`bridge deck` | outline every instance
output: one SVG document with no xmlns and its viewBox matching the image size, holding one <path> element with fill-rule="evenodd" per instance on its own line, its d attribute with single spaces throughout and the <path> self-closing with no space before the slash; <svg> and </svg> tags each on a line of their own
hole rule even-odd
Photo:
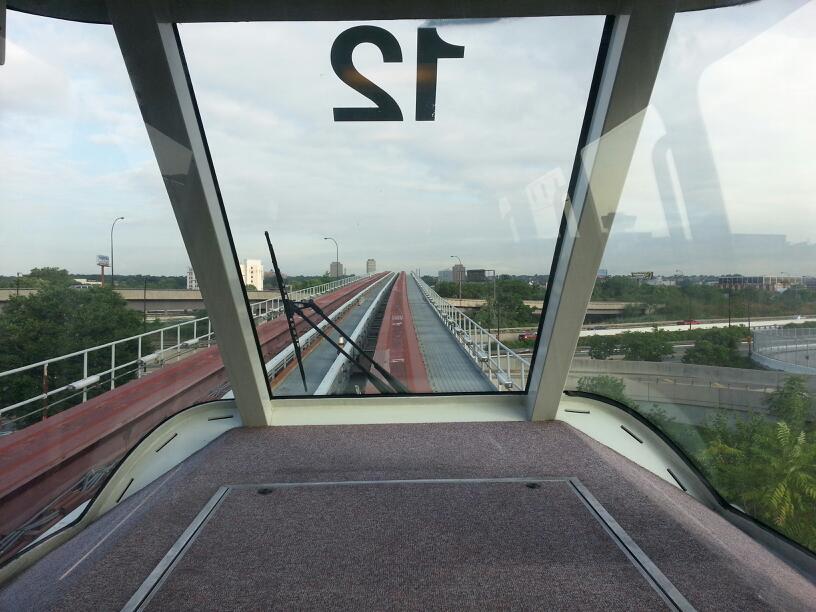
<svg viewBox="0 0 816 612">
<path fill-rule="evenodd" d="M 421 351 L 424 358 L 432 391 L 439 393 L 476 392 L 496 392 L 495 388 L 452 335 L 423 295 L 415 280 L 411 278 L 407 283 L 408 289 L 408 299 Z"/>
</svg>

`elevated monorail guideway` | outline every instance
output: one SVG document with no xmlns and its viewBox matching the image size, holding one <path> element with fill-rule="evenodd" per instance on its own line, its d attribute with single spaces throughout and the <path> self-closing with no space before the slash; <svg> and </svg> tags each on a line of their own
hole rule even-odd
<svg viewBox="0 0 816 612">
<path fill-rule="evenodd" d="M 361 334 L 357 328 L 379 305 L 391 286 L 395 275 L 389 273 L 373 284 L 367 286 L 357 293 L 350 296 L 346 302 L 329 314 L 330 318 L 344 330 L 356 343 Z M 337 350 L 322 338 L 313 330 L 309 330 L 299 338 L 303 353 L 303 361 L 308 389 L 307 394 L 324 395 L 319 390 L 328 376 L 334 363 L 339 360 L 350 365 L 348 359 L 338 354 Z M 273 394 L 279 396 L 302 395 L 302 386 L 294 365 L 295 354 L 291 344 L 266 364 L 266 369 L 272 380 Z M 339 339 L 339 334 L 327 328 L 328 324 L 324 321 L 320 326 L 336 343 Z M 341 386 L 332 393 L 352 393 L 353 389 L 345 388 Z M 339 372 L 337 369 L 332 376 L 332 383 Z"/>
<path fill-rule="evenodd" d="M 494 392 L 497 387 L 483 372 L 477 362 L 481 353 L 477 353 L 475 357 L 465 348 L 471 337 L 464 334 L 457 335 L 457 328 L 452 328 L 421 290 L 416 277 L 412 275 L 411 280 L 408 284 L 408 299 L 421 351 L 427 368 L 429 381 L 434 392 L 448 393 L 457 392 Z"/>
</svg>

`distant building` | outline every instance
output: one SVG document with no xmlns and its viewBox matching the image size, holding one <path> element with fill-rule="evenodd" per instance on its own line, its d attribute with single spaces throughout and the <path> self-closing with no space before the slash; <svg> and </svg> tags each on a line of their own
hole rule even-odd
<svg viewBox="0 0 816 612">
<path fill-rule="evenodd" d="M 656 277 L 643 281 L 646 285 L 655 286 L 675 286 L 676 282 L 675 278 L 671 277 L 656 276 Z"/>
<path fill-rule="evenodd" d="M 466 270 L 464 266 L 460 264 L 455 264 L 452 269 L 452 281 L 457 283 L 466 281 Z"/>
<path fill-rule="evenodd" d="M 739 290 L 739 289 L 752 288 L 770 291 L 784 291 L 791 287 L 802 286 L 805 284 L 803 276 L 745 276 L 738 274 L 732 274 L 730 275 L 724 275 L 719 277 L 717 284 L 720 288 Z"/>
<path fill-rule="evenodd" d="M 376 263 L 375 259 L 371 258 L 368 258 L 366 264 L 366 273 L 369 274 L 376 272 Z"/>
<path fill-rule="evenodd" d="M 638 282 L 647 281 L 654 279 L 654 273 L 651 271 L 645 271 L 643 272 L 633 272 L 629 275 L 638 281 Z"/>
<path fill-rule="evenodd" d="M 186 286 L 187 290 L 199 290 L 199 286 L 193 269 L 192 267 L 188 267 L 186 282 Z"/>
<path fill-rule="evenodd" d="M 438 282 L 453 282 L 453 274 L 452 270 L 448 269 L 438 271 Z"/>
<path fill-rule="evenodd" d="M 252 285 L 257 291 L 262 291 L 264 287 L 264 269 L 261 260 L 247 259 L 245 263 L 240 265 L 241 272 L 245 286 Z"/>
<path fill-rule="evenodd" d="M 466 277 L 468 282 L 486 282 L 486 270 L 482 269 L 471 269 L 466 271 Z"/>
<path fill-rule="evenodd" d="M 100 286 L 103 284 L 99 281 L 95 281 L 84 278 L 75 278 L 74 281 L 76 285 L 80 285 L 84 287 Z"/>
<path fill-rule="evenodd" d="M 337 278 L 345 275 L 343 264 L 339 262 L 331 262 L 329 269 L 329 276 Z"/>
</svg>

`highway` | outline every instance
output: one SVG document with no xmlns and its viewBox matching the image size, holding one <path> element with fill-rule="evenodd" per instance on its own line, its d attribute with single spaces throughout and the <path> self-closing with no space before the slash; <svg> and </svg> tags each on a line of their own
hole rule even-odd
<svg viewBox="0 0 816 612">
<path fill-rule="evenodd" d="M 699 324 L 687 325 L 679 325 L 675 323 L 660 323 L 656 325 L 632 324 L 611 324 L 607 326 L 594 325 L 584 326 L 580 333 L 581 337 L 597 335 L 613 335 L 625 332 L 650 332 L 656 328 L 667 331 L 682 331 L 690 329 L 708 329 L 728 327 L 730 323 L 726 320 L 701 320 Z M 773 318 L 751 319 L 750 324 L 752 328 L 768 326 L 779 326 L 791 324 L 801 324 L 807 321 L 815 321 L 816 317 L 812 316 L 794 317 Z M 749 323 L 748 319 L 742 319 L 732 318 L 731 326 L 743 325 L 748 327 Z"/>
</svg>

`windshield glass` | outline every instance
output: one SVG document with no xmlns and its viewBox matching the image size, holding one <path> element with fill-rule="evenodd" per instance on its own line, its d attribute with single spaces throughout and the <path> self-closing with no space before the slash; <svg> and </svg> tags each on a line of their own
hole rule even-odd
<svg viewBox="0 0 816 612">
<path fill-rule="evenodd" d="M 524 391 L 563 207 L 604 21 L 602 17 L 567 17 L 420 22 L 181 24 L 179 30 L 245 282 L 274 396 L 384 393 L 366 372 L 379 369 L 363 357 L 358 367 L 337 354 L 355 344 L 412 393 Z M 333 334 L 330 342 L 296 316 L 305 373 L 301 378 L 280 304 L 264 230 L 269 230 L 286 286 L 295 300 L 312 299 L 348 336 Z"/>
<path fill-rule="evenodd" d="M 816 177 L 812 170 L 812 151 L 816 136 L 812 110 L 816 94 L 812 58 L 816 56 L 816 3 L 790 2 L 756 2 L 744 6 L 677 15 L 598 277 L 566 388 L 597 394 L 629 405 L 661 428 L 684 450 L 727 502 L 816 552 L 816 230 Z"/>
</svg>

